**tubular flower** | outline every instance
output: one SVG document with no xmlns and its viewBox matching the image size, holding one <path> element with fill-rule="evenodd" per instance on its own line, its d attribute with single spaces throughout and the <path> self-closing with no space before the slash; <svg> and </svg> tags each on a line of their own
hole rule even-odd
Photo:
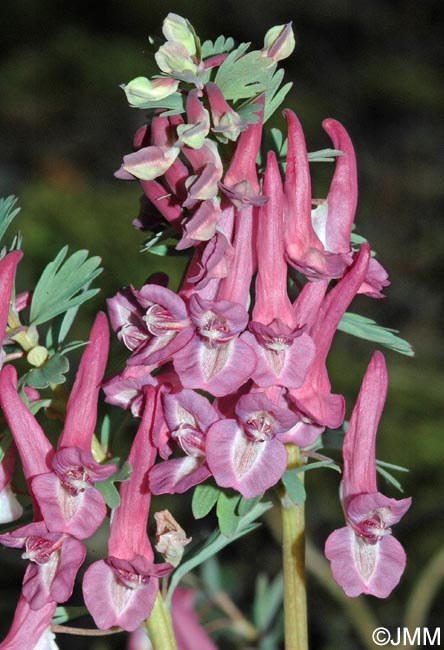
<svg viewBox="0 0 444 650">
<path fill-rule="evenodd" d="M 350 598 L 364 593 L 383 598 L 387 597 L 398 583 L 405 567 L 406 557 L 402 546 L 391 534 L 391 526 L 399 521 L 410 506 L 411 498 L 396 500 L 385 496 L 377 491 L 376 476 L 375 446 L 377 430 L 387 393 L 388 378 L 384 357 L 377 351 L 373 356 L 363 380 L 356 404 L 351 416 L 343 446 L 344 468 L 341 486 L 341 499 L 347 525 L 331 534 L 326 542 L 325 553 L 331 564 L 334 578 Z"/>
<path fill-rule="evenodd" d="M 135 631 L 149 615 L 158 591 L 158 578 L 167 575 L 171 572 L 172 566 L 167 563 L 155 565 L 153 561 L 153 553 L 146 531 L 151 497 L 147 481 L 147 473 L 152 466 L 156 456 L 156 449 L 149 441 L 153 424 L 155 404 L 155 389 L 148 386 L 146 395 L 145 410 L 128 458 L 132 468 L 130 480 L 121 484 L 120 491 L 121 501 L 113 516 L 111 524 L 107 559 L 96 562 L 89 567 L 84 576 L 83 589 L 85 602 L 98 628 L 105 629 L 117 625 L 128 631 Z"/>
<path fill-rule="evenodd" d="M 0 376 L 0 402 L 18 449 L 34 503 L 36 519 L 42 515 L 48 530 L 55 533 L 66 533 L 81 539 L 91 536 L 104 520 L 106 513 L 105 501 L 93 484 L 97 481 L 105 481 L 116 469 L 114 464 L 102 465 L 94 461 L 91 452 L 91 444 L 97 417 L 97 401 L 108 353 L 108 327 L 105 314 L 99 313 L 91 331 L 89 344 L 82 358 L 67 406 L 65 426 L 59 440 L 57 452 L 51 445 L 37 421 L 24 404 L 17 393 L 15 369 L 11 366 L 5 367 Z"/>
<path fill-rule="evenodd" d="M 23 650 L 24 648 L 31 650 L 58 650 L 58 646 L 54 643 L 54 636 L 50 630 L 51 621 L 56 609 L 57 603 L 53 601 L 47 604 L 38 610 L 32 610 L 23 595 L 21 595 L 17 606 L 11 627 L 6 637 L 0 645 L 0 650 Z"/>
</svg>

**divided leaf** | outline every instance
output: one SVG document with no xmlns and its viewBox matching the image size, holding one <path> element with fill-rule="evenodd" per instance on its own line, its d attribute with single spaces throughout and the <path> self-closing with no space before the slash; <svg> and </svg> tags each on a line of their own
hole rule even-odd
<svg viewBox="0 0 444 650">
<path fill-rule="evenodd" d="M 403 339 L 397 336 L 397 330 L 395 330 L 381 326 L 371 319 L 354 313 L 346 312 L 343 316 L 338 326 L 339 330 L 360 338 L 377 343 L 406 356 L 414 356 L 414 351 L 411 345 Z"/>
<path fill-rule="evenodd" d="M 30 324 L 37 325 L 46 322 L 76 306 L 81 304 L 98 293 L 99 289 L 84 289 L 103 271 L 99 266 L 101 259 L 96 256 L 87 259 L 88 251 L 80 250 L 73 254 L 64 261 L 68 250 L 68 246 L 64 246 L 53 261 L 48 264 L 42 274 L 36 286 L 31 303 Z"/>
<path fill-rule="evenodd" d="M 11 196 L 4 198 L 0 199 L 0 240 L 2 239 L 7 229 L 20 210 L 20 208 L 15 206 L 18 200 L 15 196 L 11 195 Z"/>
</svg>

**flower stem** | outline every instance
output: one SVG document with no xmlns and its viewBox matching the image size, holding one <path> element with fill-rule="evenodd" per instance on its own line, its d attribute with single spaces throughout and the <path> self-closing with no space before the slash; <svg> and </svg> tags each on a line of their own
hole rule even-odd
<svg viewBox="0 0 444 650">
<path fill-rule="evenodd" d="M 304 504 L 296 505 L 289 498 L 285 492 L 281 499 L 282 511 L 282 538 L 284 590 L 285 650 L 307 650 L 308 646 L 306 593 L 305 576 L 305 527 Z M 288 469 L 293 469 L 302 465 L 304 461 L 301 457 L 299 448 L 294 445 L 287 445 L 288 455 Z M 303 481 L 303 471 L 297 476 Z"/>
<path fill-rule="evenodd" d="M 159 592 L 157 596 L 150 616 L 146 624 L 147 628 L 152 644 L 153 650 L 177 650 L 177 646 L 173 629 L 171 615 L 165 604 L 164 600 Z"/>
</svg>

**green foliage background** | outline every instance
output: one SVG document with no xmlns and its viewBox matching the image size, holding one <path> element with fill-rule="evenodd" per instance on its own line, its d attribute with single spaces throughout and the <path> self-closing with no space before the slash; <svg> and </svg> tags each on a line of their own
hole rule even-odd
<svg viewBox="0 0 444 650">
<path fill-rule="evenodd" d="M 360 199 L 357 221 L 359 233 L 368 238 L 393 281 L 383 302 L 359 298 L 353 309 L 397 330 L 413 344 L 417 355 L 413 360 L 387 352 L 391 386 L 379 436 L 378 457 L 411 468 L 410 474 L 402 476 L 406 494 L 415 497 L 412 509 L 395 531 L 408 552 L 409 564 L 401 586 L 387 602 L 374 603 L 384 626 L 399 626 L 408 596 L 423 567 L 443 545 L 444 435 L 443 319 L 444 231 L 442 225 L 443 179 L 444 92 L 440 70 L 444 62 L 442 38 L 443 6 L 439 0 L 409 1 L 285 0 L 275 3 L 259 0 L 199 2 L 145 0 L 65 3 L 58 0 L 4 0 L 0 6 L 2 62 L 0 66 L 0 133 L 3 152 L 0 161 L 0 195 L 19 194 L 22 211 L 17 223 L 23 235 L 26 258 L 20 269 L 21 290 L 33 285 L 48 261 L 68 242 L 71 251 L 82 248 L 102 257 L 105 271 L 97 282 L 104 290 L 82 311 L 84 318 L 73 338 L 86 335 L 96 309 L 104 307 L 104 300 L 129 282 L 138 287 L 161 264 L 177 284 L 182 269 L 177 259 L 167 260 L 137 252 L 143 237 L 131 227 L 131 220 L 138 214 L 138 184 L 115 180 L 112 175 L 131 146 L 132 133 L 143 121 L 143 113 L 129 109 L 119 85 L 139 75 L 149 75 L 151 63 L 146 47 L 148 34 L 160 35 L 161 21 L 170 10 L 187 17 L 203 38 L 216 38 L 220 33 L 261 46 L 264 33 L 270 26 L 294 20 L 297 48 L 285 65 L 287 77 L 295 83 L 286 104 L 299 113 L 311 151 L 330 145 L 319 123 L 328 115 L 343 122 L 353 138 L 359 163 Z M 313 648 L 335 648 L 339 637 L 343 648 L 360 648 L 342 609 L 309 577 L 309 599 Z M 308 475 L 308 533 L 320 549 L 328 533 L 342 521 L 336 495 L 338 476 L 323 470 Z M 338 332 L 330 365 L 333 387 L 345 393 L 350 408 L 372 351 L 372 346 Z M 235 570 L 247 581 L 232 591 L 247 611 L 252 602 L 247 583 L 262 569 L 274 573 L 279 565 L 278 546 L 270 553 L 271 538 L 264 528 L 249 542 L 242 540 L 225 573 Z M 0 628 L 4 633 L 14 599 L 10 595 L 11 576 L 2 570 Z M 123 640 L 98 641 L 82 647 L 79 642 L 60 638 L 60 648 L 119 648 Z M 317 165 L 315 191 L 322 195 L 332 167 Z M 437 598 L 426 623 L 433 628 L 443 620 L 442 599 Z M 15 577 L 23 570 L 17 561 Z"/>
</svg>

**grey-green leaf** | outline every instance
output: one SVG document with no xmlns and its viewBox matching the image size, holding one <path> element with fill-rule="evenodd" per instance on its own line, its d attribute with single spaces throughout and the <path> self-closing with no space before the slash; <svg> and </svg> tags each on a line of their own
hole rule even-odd
<svg viewBox="0 0 444 650">
<path fill-rule="evenodd" d="M 24 377 L 24 383 L 29 386 L 38 389 L 43 389 L 52 384 L 58 385 L 64 383 L 66 380 L 65 374 L 69 371 L 69 362 L 67 358 L 61 354 L 59 352 L 53 356 L 40 368 L 35 368 L 29 371 Z"/>
<path fill-rule="evenodd" d="M 98 267 L 102 259 L 96 256 L 87 259 L 88 251 L 80 249 L 65 260 L 68 249 L 65 245 L 54 260 L 47 265 L 38 282 L 34 292 L 31 305 L 30 324 L 37 325 L 48 321 L 55 317 L 84 302 L 96 294 L 100 289 L 93 289 L 85 290 L 86 286 L 101 273 L 102 269 Z"/>
<path fill-rule="evenodd" d="M 371 319 L 354 313 L 346 312 L 343 316 L 338 326 L 339 330 L 360 338 L 377 343 L 387 348 L 407 356 L 414 356 L 414 351 L 411 345 L 405 340 L 397 336 L 397 330 L 395 330 L 381 326 Z"/>
<path fill-rule="evenodd" d="M 223 535 L 230 537 L 236 532 L 241 518 L 237 512 L 237 507 L 241 497 L 240 495 L 232 490 L 228 491 L 221 491 L 218 498 L 216 510 L 220 530 Z"/>
<path fill-rule="evenodd" d="M 286 489 L 287 495 L 294 504 L 299 505 L 305 502 L 306 496 L 305 488 L 303 484 L 299 478 L 296 472 L 292 470 L 287 470 L 282 477 L 282 481 Z"/>
<path fill-rule="evenodd" d="M 172 574 L 167 596 L 167 605 L 170 605 L 173 593 L 182 578 L 188 573 L 211 557 L 218 553 L 229 544 L 249 533 L 260 525 L 256 520 L 272 507 L 272 503 L 267 502 L 259 504 L 245 516 L 241 518 L 236 533 L 230 538 L 224 536 L 217 530 L 201 545 L 192 550 L 187 558 L 177 568 Z"/>
<path fill-rule="evenodd" d="M 194 491 L 192 501 L 192 512 L 195 519 L 200 519 L 206 516 L 212 509 L 215 505 L 222 490 L 217 486 L 211 483 L 206 483 L 204 484 L 197 485 Z"/>
<path fill-rule="evenodd" d="M 15 207 L 18 200 L 15 196 L 12 195 L 5 198 L 0 199 L 0 240 L 2 239 L 7 229 L 20 210 L 20 207 Z"/>
</svg>

